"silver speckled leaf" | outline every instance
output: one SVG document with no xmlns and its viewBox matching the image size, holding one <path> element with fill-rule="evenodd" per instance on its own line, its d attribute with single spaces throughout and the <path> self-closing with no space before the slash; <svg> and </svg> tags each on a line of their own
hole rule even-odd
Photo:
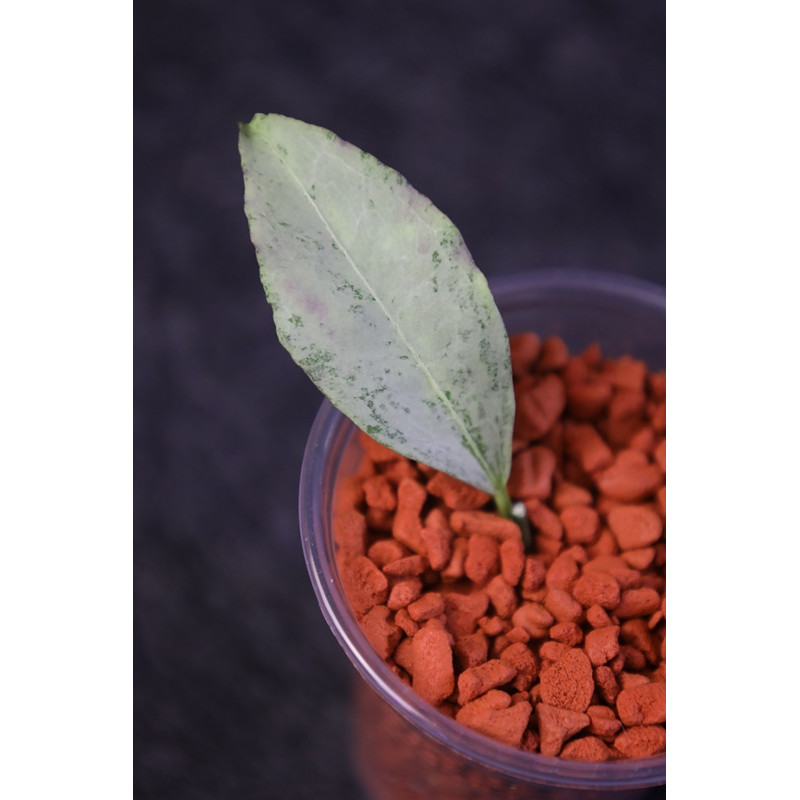
<svg viewBox="0 0 800 800">
<path fill-rule="evenodd" d="M 245 207 L 267 297 L 271 305 L 279 338 L 291 355 L 332 403 L 377 441 L 406 456 L 442 470 L 493 495 L 506 484 L 510 468 L 514 405 L 507 334 L 484 277 L 478 270 L 453 223 L 396 172 L 327 130 L 278 115 L 257 115 L 241 129 L 239 143 L 245 182 Z"/>
</svg>

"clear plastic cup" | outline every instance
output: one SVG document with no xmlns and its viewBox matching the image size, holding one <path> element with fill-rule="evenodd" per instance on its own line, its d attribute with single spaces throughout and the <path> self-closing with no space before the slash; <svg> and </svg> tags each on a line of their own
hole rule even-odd
<svg viewBox="0 0 800 800">
<path fill-rule="evenodd" d="M 499 798 L 625 798 L 648 797 L 649 788 L 666 784 L 666 755 L 601 763 L 583 763 L 524 752 L 498 743 L 459 724 L 430 706 L 394 675 L 369 644 L 349 606 L 337 568 L 331 522 L 332 501 L 337 479 L 356 470 L 361 454 L 354 425 L 325 400 L 316 418 L 307 443 L 302 469 L 299 502 L 301 536 L 308 570 L 323 613 L 335 636 L 360 675 L 354 694 L 353 758 L 364 788 L 376 800 Z M 561 270 L 518 275 L 491 283 L 492 291 L 509 333 L 533 331 L 541 336 L 560 335 L 574 353 L 597 341 L 607 356 L 631 355 L 646 361 L 653 370 L 665 367 L 665 291 L 662 287 L 626 277 L 599 273 Z"/>
</svg>

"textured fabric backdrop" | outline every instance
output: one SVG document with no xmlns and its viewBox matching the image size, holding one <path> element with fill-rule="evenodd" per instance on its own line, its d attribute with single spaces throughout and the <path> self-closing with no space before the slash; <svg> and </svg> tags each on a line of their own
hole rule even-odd
<svg viewBox="0 0 800 800">
<path fill-rule="evenodd" d="M 290 0 L 142 0 L 135 4 L 135 621 L 135 727 L 136 797 L 181 799 L 362 798 L 347 757 L 350 666 L 321 617 L 304 566 L 295 516 L 303 444 L 321 397 L 277 343 L 243 212 L 236 125 L 258 112 L 279 112 L 327 127 L 399 170 L 458 225 L 480 269 L 492 276 L 551 267 L 576 267 L 619 272 L 665 282 L 665 57 L 664 6 L 658 3 L 477 0 Z"/>
</svg>

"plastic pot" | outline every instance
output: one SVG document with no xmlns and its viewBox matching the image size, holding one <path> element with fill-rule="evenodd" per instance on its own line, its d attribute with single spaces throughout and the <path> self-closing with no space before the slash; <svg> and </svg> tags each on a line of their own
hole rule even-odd
<svg viewBox="0 0 800 800">
<path fill-rule="evenodd" d="M 332 499 L 338 477 L 354 472 L 361 458 L 355 427 L 326 400 L 317 415 L 309 437 L 302 468 L 299 506 L 301 535 L 307 566 L 323 615 L 359 675 L 355 688 L 353 755 L 357 770 L 367 792 L 377 800 L 409 800 L 413 798 L 586 798 L 631 798 L 651 796 L 651 788 L 665 784 L 666 755 L 601 763 L 585 763 L 533 754 L 507 747 L 458 724 L 427 704 L 391 672 L 368 642 L 350 608 L 337 569 L 331 522 Z M 527 273 L 492 283 L 491 288 L 509 333 L 533 331 L 541 336 L 560 335 L 574 353 L 597 341 L 607 356 L 631 355 L 645 360 L 653 370 L 665 367 L 665 292 L 663 287 L 620 276 L 591 272 L 555 271 Z"/>
</svg>

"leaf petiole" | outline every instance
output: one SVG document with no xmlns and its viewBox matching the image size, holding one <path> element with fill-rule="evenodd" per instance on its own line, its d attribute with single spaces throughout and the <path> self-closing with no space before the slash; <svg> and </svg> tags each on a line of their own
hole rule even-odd
<svg viewBox="0 0 800 800">
<path fill-rule="evenodd" d="M 505 485 L 501 485 L 494 494 L 494 501 L 497 512 L 504 518 L 512 518 L 512 505 L 511 500 Z"/>
</svg>

